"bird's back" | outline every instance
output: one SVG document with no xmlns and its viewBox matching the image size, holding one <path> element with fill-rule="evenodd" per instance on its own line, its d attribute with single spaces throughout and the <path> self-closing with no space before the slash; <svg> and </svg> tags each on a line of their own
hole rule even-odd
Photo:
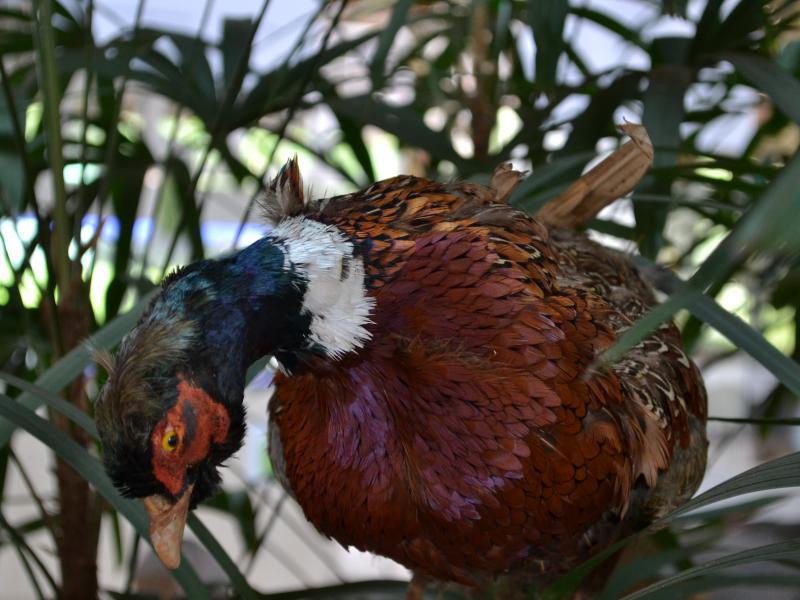
<svg viewBox="0 0 800 600">
<path fill-rule="evenodd" d="M 705 394 L 698 371 L 681 349 L 678 330 L 666 324 L 609 369 L 600 369 L 596 360 L 654 301 L 651 291 L 624 256 L 604 248 L 576 233 L 549 229 L 504 203 L 510 187 L 496 177 L 491 188 L 465 183 L 442 184 L 412 177 L 399 177 L 374 184 L 362 192 L 302 206 L 302 215 L 342 230 L 362 253 L 370 295 L 375 299 L 369 342 L 359 351 L 338 359 L 305 357 L 291 375 L 280 375 L 271 405 L 271 455 L 279 475 L 319 530 L 345 544 L 386 555 L 423 574 L 477 585 L 511 569 L 554 577 L 632 528 L 639 527 L 686 500 L 698 486 L 705 464 Z"/>
</svg>

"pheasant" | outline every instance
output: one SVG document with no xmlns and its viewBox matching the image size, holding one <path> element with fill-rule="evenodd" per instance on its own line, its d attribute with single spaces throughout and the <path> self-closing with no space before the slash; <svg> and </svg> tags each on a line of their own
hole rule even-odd
<svg viewBox="0 0 800 600">
<path fill-rule="evenodd" d="M 263 238 L 232 256 L 192 264 L 167 277 L 160 292 L 107 365 L 110 375 L 95 409 L 107 472 L 123 495 L 143 498 L 151 520 L 151 542 L 167 567 L 179 565 L 182 532 L 188 511 L 212 494 L 220 481 L 218 467 L 241 446 L 245 427 L 243 399 L 246 368 L 255 360 L 269 354 L 281 365 L 270 404 L 269 451 L 275 474 L 319 531 L 343 544 L 387 556 L 412 569 L 419 583 L 429 578 L 485 590 L 500 580 L 524 581 L 531 590 L 686 501 L 700 484 L 706 462 L 706 396 L 698 370 L 682 350 L 679 332 L 667 323 L 607 369 L 597 360 L 655 301 L 651 290 L 626 256 L 598 245 L 579 232 L 544 225 L 506 202 L 520 175 L 506 167 L 499 168 L 488 187 L 465 182 L 441 183 L 411 176 L 392 177 L 353 194 L 313 201 L 305 198 L 297 163 L 292 159 L 271 182 L 262 208 L 273 227 Z M 408 597 L 419 596 L 421 584 L 412 587 Z"/>
</svg>

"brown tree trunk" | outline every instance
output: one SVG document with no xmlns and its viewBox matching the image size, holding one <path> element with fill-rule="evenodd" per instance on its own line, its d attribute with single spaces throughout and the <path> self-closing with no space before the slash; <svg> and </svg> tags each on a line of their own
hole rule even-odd
<svg viewBox="0 0 800 600">
<path fill-rule="evenodd" d="M 57 532 L 58 551 L 62 577 L 61 600 L 89 600 L 97 597 L 98 591 L 96 558 L 101 512 L 101 505 L 95 492 L 83 478 L 61 459 L 57 459 L 56 471 L 60 503 L 60 517 Z M 86 287 L 79 276 L 74 276 L 69 289 L 60 296 L 57 310 L 60 338 L 60 346 L 65 352 L 77 346 L 90 334 L 92 321 L 91 308 Z M 93 443 L 87 433 L 60 415 L 52 412 L 51 417 L 55 425 L 83 447 L 87 448 Z M 86 413 L 88 407 L 83 377 L 79 377 L 65 392 L 67 400 Z"/>
<path fill-rule="evenodd" d="M 489 155 L 489 148 L 492 131 L 495 125 L 497 107 L 494 96 L 497 78 L 496 65 L 490 58 L 489 51 L 491 32 L 488 9 L 485 4 L 481 3 L 474 9 L 471 48 L 473 63 L 472 67 L 475 80 L 475 88 L 474 92 L 466 94 L 466 103 L 471 113 L 471 130 L 475 159 L 480 162 L 486 161 Z"/>
</svg>

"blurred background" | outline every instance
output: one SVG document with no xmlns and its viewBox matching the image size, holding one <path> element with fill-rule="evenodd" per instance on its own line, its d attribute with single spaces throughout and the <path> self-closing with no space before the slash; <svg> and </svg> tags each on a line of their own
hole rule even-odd
<svg viewBox="0 0 800 600">
<path fill-rule="evenodd" d="M 641 579 L 672 578 L 694 566 L 707 566 L 693 578 L 676 582 L 663 597 L 680 598 L 701 591 L 718 598 L 800 598 L 800 504 L 788 488 L 799 485 L 797 305 L 800 301 L 800 170 L 797 159 L 800 113 L 798 2 L 739 0 L 461 0 L 416 2 L 281 0 L 1 0 L 0 5 L 0 393 L 0 598 L 229 596 L 284 598 L 402 598 L 406 570 L 390 561 L 343 548 L 319 536 L 272 478 L 266 451 L 266 410 L 274 364 L 254 366 L 246 396 L 249 424 L 246 446 L 225 472 L 224 492 L 199 510 L 187 545 L 190 561 L 172 578 L 150 553 L 140 507 L 115 495 L 98 464 L 91 405 L 104 376 L 96 371 L 84 340 L 111 349 L 135 321 L 155 286 L 174 266 L 243 248 L 265 232 L 253 206 L 266 181 L 294 154 L 314 198 L 348 192 L 398 173 L 485 182 L 496 165 L 506 160 L 531 173 L 512 200 L 532 214 L 623 141 L 615 126 L 626 120 L 645 124 L 656 148 L 655 166 L 633 195 L 606 208 L 588 233 L 649 265 L 662 264 L 704 293 L 699 300 L 662 272 L 658 285 L 679 300 L 678 322 L 693 356 L 704 370 L 710 398 L 710 461 L 703 492 L 755 466 L 757 479 L 719 496 L 727 501 L 654 535 L 609 584 L 608 597 L 620 597 Z M 734 571 L 708 567 L 708 560 L 756 548 Z"/>
</svg>

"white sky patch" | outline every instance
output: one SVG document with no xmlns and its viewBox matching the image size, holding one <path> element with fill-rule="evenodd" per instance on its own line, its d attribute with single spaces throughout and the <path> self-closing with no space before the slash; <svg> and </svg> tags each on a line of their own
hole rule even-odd
<svg viewBox="0 0 800 600">
<path fill-rule="evenodd" d="M 353 255 L 353 244 L 337 228 L 300 216 L 286 219 L 279 223 L 271 233 L 286 252 L 287 268 L 292 267 L 309 282 L 303 303 L 303 311 L 311 313 L 310 341 L 320 345 L 329 357 L 335 358 L 363 346 L 371 337 L 366 327 L 370 322 L 370 314 L 374 306 L 374 299 L 366 295 L 364 266 L 361 258 Z"/>
</svg>

